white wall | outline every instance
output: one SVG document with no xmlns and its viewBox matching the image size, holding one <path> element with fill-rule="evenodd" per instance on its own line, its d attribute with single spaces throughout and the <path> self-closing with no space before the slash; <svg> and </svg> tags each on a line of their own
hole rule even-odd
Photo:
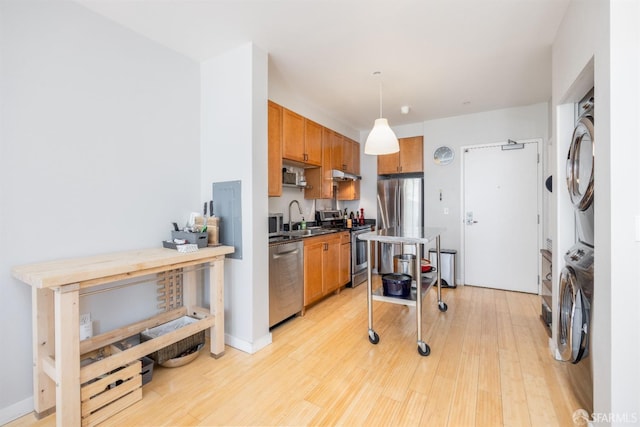
<svg viewBox="0 0 640 427">
<path fill-rule="evenodd" d="M 424 122 L 425 211 L 425 225 L 431 227 L 445 227 L 447 231 L 441 237 L 441 248 L 460 250 L 462 228 L 461 195 L 461 156 L 460 147 L 465 146 L 501 142 L 505 142 L 509 139 L 516 140 L 539 138 L 546 142 L 549 133 L 548 114 L 548 104 L 542 103 L 533 105 L 433 120 Z M 451 147 L 455 152 L 454 161 L 448 165 L 442 166 L 435 164 L 433 160 L 433 153 L 436 148 L 443 145 Z M 462 262 L 458 262 L 456 276 L 461 277 Z M 449 213 L 444 215 L 444 208 L 448 208 Z M 440 191 L 442 191 L 442 202 L 440 198 Z"/>
<path fill-rule="evenodd" d="M 243 258 L 225 260 L 225 328 L 227 344 L 251 353 L 255 352 L 272 341 L 268 329 L 268 277 L 263 272 L 268 271 L 267 184 L 267 54 L 251 44 L 247 44 L 204 62 L 202 66 L 202 148 L 200 154 L 202 164 L 201 195 L 203 200 L 211 199 L 211 187 L 213 182 L 240 180 L 242 189 L 242 228 Z"/>
<path fill-rule="evenodd" d="M 596 413 L 640 418 L 640 375 L 638 363 L 640 359 L 640 338 L 637 332 L 640 325 L 640 314 L 637 308 L 640 301 L 640 248 L 635 239 L 634 218 L 640 213 L 640 176 L 638 169 L 640 133 L 638 127 L 640 113 L 638 102 L 640 95 L 639 68 L 640 36 L 637 29 L 640 19 L 640 5 L 634 0 L 574 1 L 568 9 L 553 46 L 553 86 L 554 134 L 559 138 L 564 137 L 562 129 L 565 125 L 564 104 L 574 101 L 583 84 L 585 67 L 593 60 L 593 80 L 595 87 L 595 244 L 593 323 L 591 342 L 594 374 L 594 409 Z M 561 208 L 557 208 L 555 233 L 564 234 Z M 619 417 L 617 422 L 606 421 L 601 425 L 619 425 L 624 419 Z M 564 152 L 557 151 L 558 163 Z M 554 272 L 562 269 L 556 261 Z M 561 205 L 564 201 L 558 195 L 557 204 Z"/>
<path fill-rule="evenodd" d="M 10 267 L 20 264 L 145 247 L 157 247 L 163 239 L 169 237 L 170 221 L 185 221 L 189 211 L 199 208 L 199 65 L 103 18 L 72 2 L 45 2 L 1 1 L 0 6 L 0 55 L 2 59 L 0 85 L 0 239 L 0 342 L 0 424 L 32 410 L 31 333 L 31 288 L 11 277 Z M 81 298 L 81 309 L 90 308 L 102 328 L 114 327 L 149 315 L 152 306 L 139 304 L 138 294 L 148 291 L 128 287 L 128 292 L 101 295 L 102 303 L 96 306 Z"/>
</svg>

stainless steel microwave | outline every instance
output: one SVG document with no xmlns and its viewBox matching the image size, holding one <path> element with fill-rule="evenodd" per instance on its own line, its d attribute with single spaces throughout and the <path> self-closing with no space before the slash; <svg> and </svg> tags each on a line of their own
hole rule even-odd
<svg viewBox="0 0 640 427">
<path fill-rule="evenodd" d="M 298 185 L 298 174 L 295 172 L 289 172 L 285 170 L 283 170 L 282 176 L 282 180 L 283 184 L 296 185 Z"/>
<path fill-rule="evenodd" d="M 268 222 L 269 226 L 269 236 L 274 236 L 283 233 L 283 213 L 270 213 Z"/>
</svg>

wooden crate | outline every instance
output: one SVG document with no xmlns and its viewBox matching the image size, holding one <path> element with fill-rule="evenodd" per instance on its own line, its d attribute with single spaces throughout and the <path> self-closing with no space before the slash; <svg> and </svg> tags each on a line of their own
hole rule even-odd
<svg viewBox="0 0 640 427">
<path fill-rule="evenodd" d="M 81 385 L 81 408 L 82 426 L 94 426 L 134 403 L 142 399 L 142 389 L 141 362 L 138 360 Z"/>
</svg>

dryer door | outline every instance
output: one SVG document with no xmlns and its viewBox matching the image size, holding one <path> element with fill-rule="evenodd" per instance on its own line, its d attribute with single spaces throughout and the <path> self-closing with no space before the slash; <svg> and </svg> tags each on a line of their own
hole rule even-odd
<svg viewBox="0 0 640 427">
<path fill-rule="evenodd" d="M 559 319 L 557 345 L 561 360 L 576 363 L 588 354 L 588 327 L 589 309 L 587 301 L 580 288 L 576 274 L 572 267 L 567 266 L 562 269 L 560 276 L 559 291 Z"/>
<path fill-rule="evenodd" d="M 594 163 L 594 130 L 592 118 L 588 116 L 583 116 L 577 123 L 572 137 L 572 141 L 569 149 L 566 167 L 567 184 L 571 201 L 577 209 L 584 211 L 590 207 L 593 201 Z"/>
</svg>

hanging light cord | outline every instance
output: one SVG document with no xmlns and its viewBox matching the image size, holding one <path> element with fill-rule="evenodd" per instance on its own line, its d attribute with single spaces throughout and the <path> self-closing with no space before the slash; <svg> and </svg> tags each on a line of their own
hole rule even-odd
<svg viewBox="0 0 640 427">
<path fill-rule="evenodd" d="M 382 87 L 381 72 L 379 71 L 375 71 L 373 74 L 379 78 L 379 109 L 380 111 L 379 118 L 381 118 L 383 117 L 382 112 Z"/>
</svg>

